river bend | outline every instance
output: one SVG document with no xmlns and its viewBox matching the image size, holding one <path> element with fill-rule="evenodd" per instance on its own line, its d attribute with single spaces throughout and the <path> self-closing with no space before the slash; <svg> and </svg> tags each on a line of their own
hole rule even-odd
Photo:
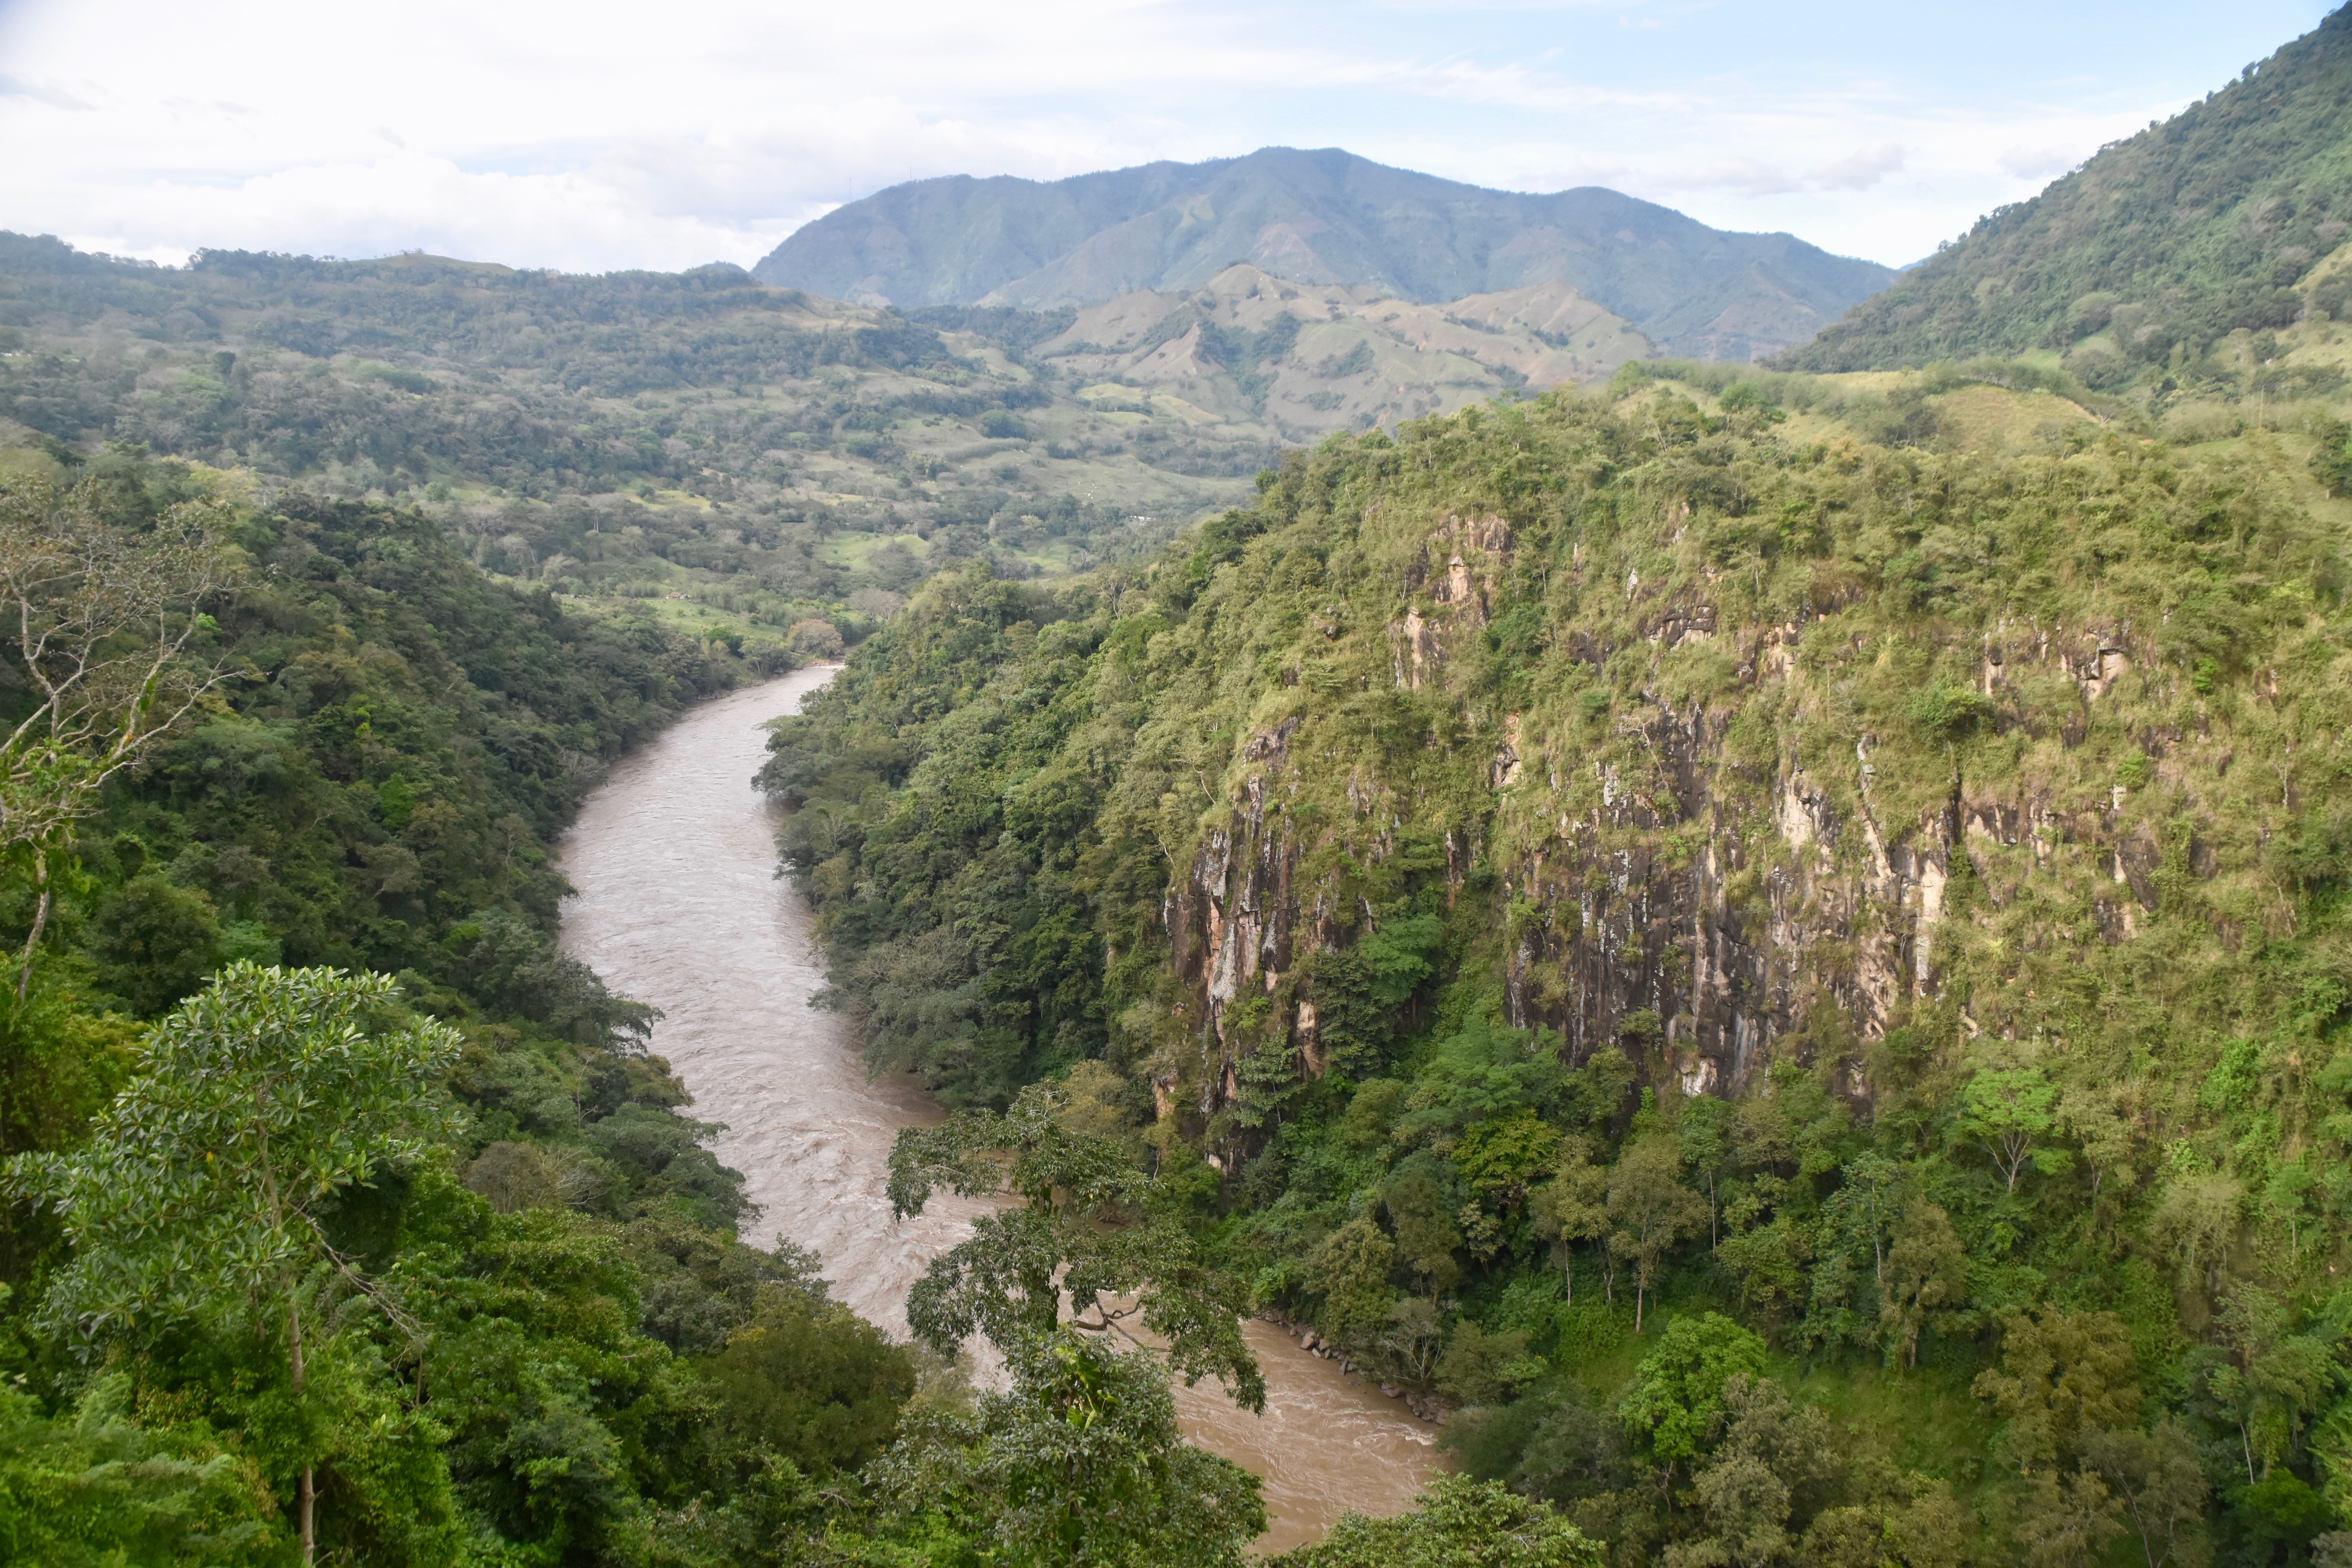
<svg viewBox="0 0 2352 1568">
<path fill-rule="evenodd" d="M 780 1236 L 819 1250 L 837 1295 L 866 1318 L 903 1337 L 907 1291 L 931 1258 L 968 1235 L 978 1205 L 935 1200 L 920 1217 L 894 1223 L 887 1197 L 887 1156 L 898 1128 L 938 1119 L 939 1107 L 908 1079 L 868 1080 L 843 1019 L 812 1005 L 824 976 L 806 907 L 774 873 L 773 821 L 749 781 L 765 757 L 763 721 L 793 710 L 833 672 L 814 668 L 701 704 L 612 771 L 561 844 L 561 868 L 578 892 L 564 906 L 563 944 L 619 992 L 663 1011 L 652 1042 L 694 1094 L 693 1115 L 726 1125 L 715 1146 L 761 1210 L 746 1238 L 765 1245 Z M 1181 1417 L 1193 1439 L 1259 1473 L 1274 1523 L 1260 1546 L 1272 1551 L 1319 1538 L 1343 1508 L 1383 1515 L 1403 1509 L 1434 1467 L 1433 1433 L 1378 1393 L 1299 1349 L 1285 1331 L 1255 1321 L 1246 1325 L 1270 1390 L 1263 1418 L 1236 1410 L 1213 1384 L 1176 1391 Z"/>
</svg>

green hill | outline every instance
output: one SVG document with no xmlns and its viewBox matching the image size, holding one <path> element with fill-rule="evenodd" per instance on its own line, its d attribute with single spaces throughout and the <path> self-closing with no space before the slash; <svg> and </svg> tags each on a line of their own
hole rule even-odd
<svg viewBox="0 0 2352 1568">
<path fill-rule="evenodd" d="M 1163 163 L 1050 182 L 961 176 L 907 183 L 845 205 L 797 231 L 754 269 L 762 280 L 843 299 L 909 307 L 988 303 L 1042 309 L 1092 303 L 1142 289 L 1182 293 L 1205 285 L 1238 259 L 1295 283 L 1362 285 L 1425 303 L 1560 281 L 1634 325 L 1665 353 L 1738 360 L 1802 341 L 1842 310 L 1886 285 L 1893 271 L 1874 263 L 1832 256 L 1786 234 L 1733 234 L 1712 229 L 1669 209 L 1597 187 L 1539 195 L 1495 191 L 1378 164 L 1337 149 L 1265 148 L 1245 157 L 1186 165 Z"/>
<path fill-rule="evenodd" d="M 1079 310 L 950 308 L 903 313 L 763 286 L 737 268 L 576 277 L 412 255 L 360 262 L 213 251 L 174 269 L 80 253 L 52 239 L 0 235 L 0 448 L 74 464 L 113 441 L 245 473 L 256 487 L 415 505 L 442 520 L 486 570 L 612 609 L 649 607 L 684 627 L 779 636 L 814 617 L 856 636 L 928 572 L 984 555 L 1007 577 L 1055 574 L 1149 552 L 1181 523 L 1250 494 L 1250 479 L 1282 446 L 1609 374 L 1653 345 L 1624 321 L 1559 281 L 1429 307 L 1373 288 L 1289 284 L 1242 265 L 1185 292 L 1140 291 Z"/>
<path fill-rule="evenodd" d="M 953 1100 L 995 1104 L 1042 1077 L 1124 1110 L 1261 1300 L 1391 1386 L 1460 1406 L 1447 1440 L 1467 1468 L 1565 1508 L 1623 1564 L 2337 1563 L 2352 1510 L 2346 1171 L 2352 1166 L 2352 946 L 2343 513 L 2273 434 L 2179 451 L 2055 395 L 1935 378 L 1720 378 L 1714 396 L 1628 374 L 1610 389 L 1329 440 L 1148 567 L 1043 586 L 960 574 L 934 582 L 772 745 L 786 854 L 833 946 L 835 981 L 880 1068 L 916 1069 Z"/>
<path fill-rule="evenodd" d="M 584 277 L 407 255 L 362 262 L 215 251 L 172 269 L 78 252 L 54 240 L 0 234 L 0 447 L 47 439 L 85 456 L 114 441 L 248 474 L 256 486 L 428 509 L 491 571 L 609 605 L 647 607 L 707 631 L 726 624 L 779 631 L 812 616 L 855 627 L 940 563 L 987 553 L 1011 575 L 1071 569 L 1150 545 L 1184 519 L 1244 494 L 1273 442 L 1256 425 L 1145 420 L 1150 435 L 1094 414 L 1027 363 L 1021 347 L 1063 323 L 1025 316 L 947 332 L 894 313 L 763 287 L 737 268 Z"/>
<path fill-rule="evenodd" d="M 1628 360 L 1648 357 L 1651 345 L 1633 327 L 1559 281 L 1432 305 L 1412 303 L 1373 289 L 1287 281 L 1239 263 L 1189 294 L 1146 289 L 1054 316 L 1062 328 L 1029 352 L 1083 406 L 1106 416 L 1137 422 L 1139 440 L 1150 433 L 1139 421 L 1173 415 L 1202 426 L 1253 425 L 1281 443 L 1297 443 L 1515 395 L 1524 389 L 1603 380 Z M 960 311 L 916 311 L 918 319 L 955 319 Z"/>
<path fill-rule="evenodd" d="M 2072 352 L 2072 367 L 2099 385 L 2121 386 L 2142 374 L 2194 366 L 2212 343 L 2234 331 L 2285 328 L 2305 313 L 2308 301 L 2295 288 L 2343 244 L 2352 221 L 2352 12 L 2336 10 L 2315 29 L 2178 116 L 2109 147 L 2032 199 L 2000 210 L 1779 362 L 1787 368 L 1822 372 L 1914 367 L 1935 360 L 2036 351 Z"/>
</svg>

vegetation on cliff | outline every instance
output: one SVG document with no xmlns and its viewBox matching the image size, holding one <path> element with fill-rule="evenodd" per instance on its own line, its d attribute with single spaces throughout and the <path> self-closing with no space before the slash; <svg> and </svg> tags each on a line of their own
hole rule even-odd
<svg viewBox="0 0 2352 1568">
<path fill-rule="evenodd" d="M 1058 1325 L 1056 1277 L 1130 1292 L 1181 1369 L 1263 1397 L 1235 1318 L 1248 1289 L 1205 1255 L 1181 1189 L 1137 1170 L 1125 1134 L 1072 1121 L 1073 1104 L 1040 1085 L 1010 1121 L 968 1112 L 902 1163 L 893 1199 L 918 1210 L 934 1185 L 992 1186 L 1003 1146 L 1024 1206 L 938 1261 L 913 1314 L 935 1350 L 896 1344 L 831 1299 L 817 1259 L 787 1241 L 762 1251 L 739 1239 L 751 1208 L 667 1064 L 646 1051 L 652 1016 L 556 948 L 552 838 L 606 762 L 695 699 L 775 668 L 641 617 L 596 617 L 484 576 L 427 518 L 352 503 L 245 499 L 228 476 L 115 449 L 62 491 L 37 479 L 0 481 L 5 740 L 0 746 L 0 934 L 11 952 L 0 1015 L 0 1562 L 49 1564 L 553 1564 L 655 1568 L 784 1563 L 1233 1564 L 1266 1521 L 1254 1477 L 1182 1440 L 1161 1363 L 1105 1332 L 1127 1308 Z M 1011 1384 L 977 1396 L 951 1359 L 975 1327 L 1003 1352 Z M 1462 1530 L 1527 1519 L 1491 1489 L 1456 1500 Z M 1458 1526 L 1440 1512 L 1415 1537 L 1441 1550 Z"/>
<path fill-rule="evenodd" d="M 1935 420 L 1983 416 L 1978 393 L 1922 388 L 1876 446 L 1837 428 L 1840 389 L 1794 377 L 1718 383 L 1719 397 L 1624 376 L 1607 396 L 1560 395 L 1330 442 L 1261 479 L 1262 495 L 1148 567 L 1046 587 L 967 572 L 935 581 L 773 744 L 764 783 L 791 809 L 782 843 L 832 945 L 836 1000 L 861 1022 L 874 1060 L 980 1107 L 1058 1079 L 1186 1200 L 1213 1254 L 1380 1379 L 1456 1405 L 1451 1438 L 1468 1469 L 1566 1509 L 1623 1563 L 2296 1562 L 2336 1552 L 2352 1489 L 2346 1422 L 2343 1175 L 2352 1113 L 2337 1057 L 2352 976 L 2341 898 L 2351 866 L 2342 531 L 2295 448 L 2263 432 L 2191 453 L 2072 412 L 1994 447 L 1937 450 Z M 2026 411 L 2050 393 L 1984 391 Z"/>
</svg>

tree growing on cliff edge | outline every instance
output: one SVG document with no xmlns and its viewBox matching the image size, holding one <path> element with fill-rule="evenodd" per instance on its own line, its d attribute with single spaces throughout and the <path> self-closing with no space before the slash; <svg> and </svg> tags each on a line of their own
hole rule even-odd
<svg viewBox="0 0 2352 1568">
<path fill-rule="evenodd" d="M 2039 1068 L 1998 1068 L 1987 1067 L 1972 1074 L 1962 1092 L 1962 1111 L 1957 1125 L 1962 1135 L 1982 1146 L 2002 1176 L 2007 1192 L 2013 1194 L 2023 1171 L 2029 1163 L 2049 1174 L 2064 1170 L 2072 1161 L 2068 1152 L 2043 1143 L 2056 1125 L 2056 1089 Z"/>
</svg>

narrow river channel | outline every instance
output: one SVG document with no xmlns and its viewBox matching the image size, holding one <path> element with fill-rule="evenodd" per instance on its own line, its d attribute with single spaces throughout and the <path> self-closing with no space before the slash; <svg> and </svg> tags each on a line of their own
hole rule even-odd
<svg viewBox="0 0 2352 1568">
<path fill-rule="evenodd" d="M 642 752 L 622 762 L 589 800 L 561 847 L 562 868 L 578 892 L 565 906 L 564 943 L 617 991 L 663 1010 L 653 1043 L 694 1093 L 693 1115 L 727 1126 L 716 1147 L 762 1210 L 748 1238 L 785 1237 L 819 1250 L 837 1294 L 863 1316 L 903 1336 L 907 1291 L 930 1258 L 965 1236 L 977 1206 L 936 1205 L 913 1221 L 893 1222 L 886 1195 L 886 1160 L 897 1130 L 941 1114 L 919 1087 L 903 1079 L 868 1079 L 842 1019 L 812 1005 L 824 974 L 805 906 L 774 873 L 773 821 L 749 781 L 764 758 L 763 721 L 793 710 L 833 672 L 809 669 L 698 706 Z M 1260 1547 L 1276 1551 L 1319 1538 L 1343 1509 L 1381 1515 L 1402 1510 L 1435 1468 L 1433 1432 L 1374 1390 L 1300 1350 L 1286 1331 L 1255 1321 L 1246 1325 L 1270 1388 L 1263 1418 L 1236 1410 L 1213 1384 L 1176 1391 L 1180 1413 L 1193 1440 L 1261 1475 L 1273 1523 Z"/>
</svg>

